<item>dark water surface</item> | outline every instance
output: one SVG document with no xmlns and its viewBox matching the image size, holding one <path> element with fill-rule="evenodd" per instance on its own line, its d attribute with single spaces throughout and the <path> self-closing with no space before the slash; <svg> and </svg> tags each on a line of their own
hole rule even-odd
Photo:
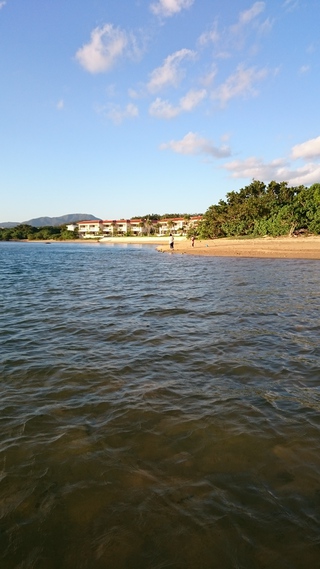
<svg viewBox="0 0 320 569">
<path fill-rule="evenodd" d="M 0 243 L 0 569 L 229 569 L 233 568 L 312 569 L 320 566 L 320 384 L 319 261 L 204 258 L 159 254 L 151 247 L 128 247 L 85 244 Z"/>
</svg>

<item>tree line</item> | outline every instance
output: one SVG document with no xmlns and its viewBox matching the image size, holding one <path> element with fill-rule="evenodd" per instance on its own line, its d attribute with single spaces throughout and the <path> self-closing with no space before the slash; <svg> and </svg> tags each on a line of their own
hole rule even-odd
<svg viewBox="0 0 320 569">
<path fill-rule="evenodd" d="M 226 199 L 219 201 L 217 205 L 210 206 L 204 215 L 196 230 L 196 234 L 201 238 L 206 239 L 225 237 L 247 236 L 258 237 L 267 235 L 276 237 L 300 232 L 316 234 L 320 234 L 320 184 L 316 183 L 308 188 L 302 185 L 297 187 L 290 187 L 287 182 L 278 182 L 272 181 L 267 185 L 260 181 L 254 179 L 251 184 L 237 191 L 232 191 L 226 194 Z"/>
<path fill-rule="evenodd" d="M 68 231 L 65 224 L 57 227 L 53 226 L 48 226 L 39 228 L 26 224 L 21 224 L 11 228 L 0 228 L 0 241 L 21 240 L 61 240 L 78 239 L 78 231 L 77 227 L 74 231 Z"/>
<path fill-rule="evenodd" d="M 226 199 L 210 206 L 196 228 L 190 227 L 188 236 L 195 235 L 204 239 L 209 239 L 223 237 L 249 236 L 256 237 L 267 235 L 276 237 L 300 232 L 316 234 L 320 234 L 320 184 L 316 183 L 308 188 L 302 185 L 295 187 L 290 187 L 287 182 L 278 182 L 272 181 L 267 185 L 259 180 L 254 180 L 248 185 L 238 191 L 232 191 L 226 194 Z M 68 231 L 65 224 L 58 227 L 50 226 L 38 228 L 26 224 L 22 224 L 12 228 L 0 228 L 0 241 L 19 240 L 65 240 L 78 238 L 78 228 L 73 231 Z M 172 217 L 183 217 L 188 221 L 190 214 L 150 214 L 140 217 L 142 224 L 151 230 L 151 222 Z"/>
</svg>

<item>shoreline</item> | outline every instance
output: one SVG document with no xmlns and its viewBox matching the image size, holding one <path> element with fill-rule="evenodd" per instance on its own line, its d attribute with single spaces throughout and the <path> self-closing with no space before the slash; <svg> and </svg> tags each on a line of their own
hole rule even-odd
<svg viewBox="0 0 320 569">
<path fill-rule="evenodd" d="M 197 256 L 210 256 L 262 258 L 297 259 L 307 259 L 320 260 L 320 236 L 312 236 L 304 237 L 301 236 L 297 237 L 268 237 L 248 239 L 239 239 L 225 238 L 210 240 L 196 240 L 193 248 L 190 241 L 186 239 L 184 243 L 176 243 L 173 252 L 169 247 L 169 243 L 164 247 L 157 247 L 158 251 L 163 253 L 178 254 L 183 254 Z"/>
<path fill-rule="evenodd" d="M 135 237 L 108 237 L 100 239 L 99 242 L 103 244 L 114 243 L 140 244 L 145 244 L 164 245 L 168 244 L 169 240 L 169 236 L 149 236 L 151 237 L 146 236 L 142 237 L 137 236 Z M 184 236 L 175 236 L 175 243 L 187 242 L 187 238 Z"/>
<path fill-rule="evenodd" d="M 210 256 L 262 258 L 299 259 L 303 259 L 320 260 L 320 234 L 319 236 L 277 237 L 247 238 L 225 238 L 209 240 L 204 240 L 196 239 L 193 248 L 190 240 L 185 237 L 176 236 L 174 242 L 174 250 L 170 249 L 168 236 L 162 237 L 112 237 L 103 239 L 47 240 L 22 240 L 15 242 L 54 244 L 59 243 L 93 244 L 91 245 L 105 244 L 154 245 L 157 251 L 162 253 L 177 254 L 184 254 L 192 256 Z"/>
<path fill-rule="evenodd" d="M 46 244 L 57 243 L 65 243 L 88 244 L 133 244 L 142 244 L 159 246 L 160 245 L 166 245 L 169 239 L 166 235 L 162 237 L 111 237 L 105 238 L 75 239 L 60 240 L 52 239 L 36 239 L 32 240 L 24 239 L 18 240 L 20 239 L 11 240 L 7 242 L 36 243 L 42 243 Z M 187 241 L 186 237 L 175 236 L 175 243 L 178 243 L 182 241 Z"/>
</svg>

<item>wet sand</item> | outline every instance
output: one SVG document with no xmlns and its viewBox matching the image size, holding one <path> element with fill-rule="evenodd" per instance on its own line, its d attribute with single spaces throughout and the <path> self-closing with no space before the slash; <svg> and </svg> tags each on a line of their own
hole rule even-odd
<svg viewBox="0 0 320 569">
<path fill-rule="evenodd" d="M 312 259 L 320 260 L 320 236 L 312 236 L 304 237 L 300 236 L 298 237 L 280 237 L 276 238 L 268 237 L 252 239 L 232 239 L 228 238 L 209 240 L 196 240 L 193 248 L 190 240 L 185 240 L 174 243 L 174 251 L 171 251 L 168 243 L 164 246 L 157 246 L 159 252 L 168 252 L 172 254 L 184 254 L 200 256 L 219 256 L 242 257 L 273 258 Z"/>
</svg>

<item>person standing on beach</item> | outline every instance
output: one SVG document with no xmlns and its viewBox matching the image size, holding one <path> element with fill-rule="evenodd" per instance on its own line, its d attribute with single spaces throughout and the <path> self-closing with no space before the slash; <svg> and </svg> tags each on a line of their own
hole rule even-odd
<svg viewBox="0 0 320 569">
<path fill-rule="evenodd" d="M 174 249 L 174 238 L 172 234 L 170 232 L 169 243 L 170 249 L 174 250 L 172 249 Z"/>
<path fill-rule="evenodd" d="M 191 239 L 192 247 L 194 247 L 195 238 L 193 235 Z"/>
</svg>

